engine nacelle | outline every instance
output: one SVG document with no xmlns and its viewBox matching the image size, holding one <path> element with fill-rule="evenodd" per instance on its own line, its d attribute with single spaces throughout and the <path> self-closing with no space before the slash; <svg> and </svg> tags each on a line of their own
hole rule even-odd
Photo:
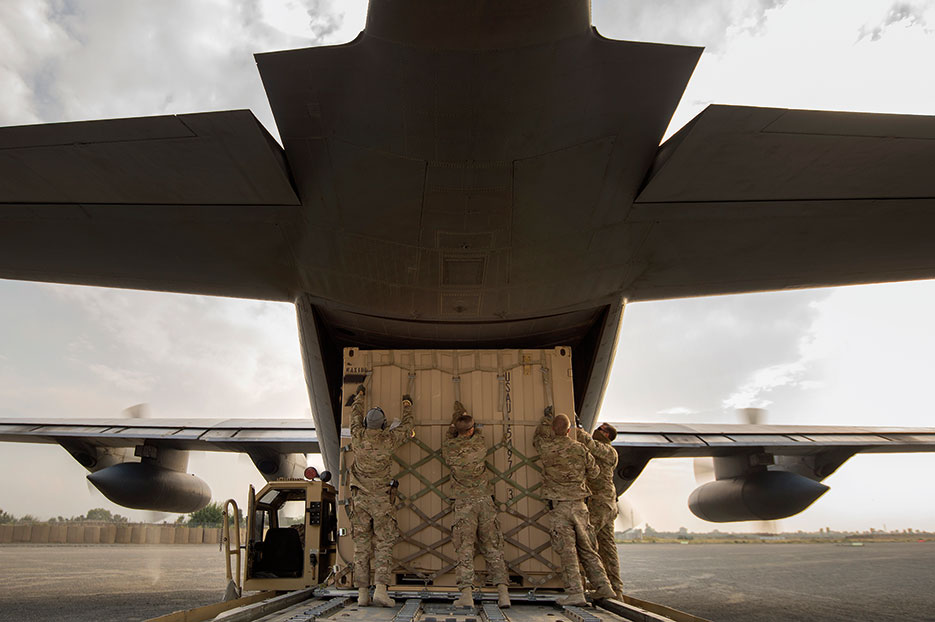
<svg viewBox="0 0 935 622">
<path fill-rule="evenodd" d="M 763 470 L 731 478 L 717 480 L 703 485 L 693 491 L 689 498 L 689 508 L 695 516 L 710 522 L 730 522 L 752 520 L 774 520 L 788 517 L 803 511 L 828 490 L 828 486 L 798 474 L 781 470 Z"/>
<path fill-rule="evenodd" d="M 124 462 L 95 471 L 86 477 L 107 498 L 118 505 L 136 509 L 180 513 L 190 513 L 201 509 L 207 505 L 211 498 L 210 488 L 203 480 L 192 474 L 173 470 L 147 462 Z"/>
<path fill-rule="evenodd" d="M 248 450 L 248 454 L 256 467 L 267 482 L 283 479 L 302 479 L 307 465 L 306 454 L 281 454 L 274 451 L 253 449 L 255 450 Z"/>
</svg>

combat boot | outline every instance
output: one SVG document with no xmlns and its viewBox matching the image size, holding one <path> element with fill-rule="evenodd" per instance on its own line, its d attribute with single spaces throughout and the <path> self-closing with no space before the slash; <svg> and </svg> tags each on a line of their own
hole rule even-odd
<svg viewBox="0 0 935 622">
<path fill-rule="evenodd" d="M 563 597 L 556 599 L 556 603 L 559 605 L 587 606 L 588 604 L 583 592 L 573 592 L 567 594 Z"/>
<path fill-rule="evenodd" d="M 387 593 L 387 586 L 384 584 L 376 584 L 372 600 L 375 605 L 386 607 L 392 607 L 396 605 L 395 600 L 390 597 Z"/>
<path fill-rule="evenodd" d="M 458 607 L 474 607 L 474 602 L 472 596 L 472 587 L 465 587 L 460 590 L 461 595 L 458 599 L 454 601 L 453 606 Z"/>
<path fill-rule="evenodd" d="M 596 599 L 617 598 L 617 594 L 609 584 L 605 584 L 592 595 Z"/>
<path fill-rule="evenodd" d="M 370 605 L 370 600 L 369 587 L 358 587 L 358 605 L 362 607 Z"/>
<path fill-rule="evenodd" d="M 501 608 L 509 608 L 511 605 L 511 603 L 508 590 L 508 586 L 505 584 L 498 584 L 498 606 Z"/>
</svg>

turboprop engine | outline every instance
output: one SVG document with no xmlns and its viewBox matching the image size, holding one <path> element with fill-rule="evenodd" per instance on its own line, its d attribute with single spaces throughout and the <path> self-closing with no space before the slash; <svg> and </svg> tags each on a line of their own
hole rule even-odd
<svg viewBox="0 0 935 622">
<path fill-rule="evenodd" d="M 688 502 L 690 510 L 698 517 L 709 522 L 727 522 L 757 520 L 772 520 L 789 517 L 803 511 L 830 488 L 826 485 L 804 476 L 789 471 L 763 469 L 735 477 L 713 481 L 703 485 L 693 491 Z"/>
<path fill-rule="evenodd" d="M 690 510 L 698 517 L 709 522 L 770 521 L 790 517 L 806 509 L 828 490 L 820 481 L 846 460 L 853 452 L 830 452 L 801 456 L 781 456 L 754 451 L 744 454 L 695 459 L 694 467 L 696 479 L 699 483 L 713 475 L 715 480 L 701 485 L 691 493 L 688 502 Z M 741 419 L 751 426 L 764 424 L 767 412 L 760 408 L 745 408 L 738 411 Z"/>
<path fill-rule="evenodd" d="M 188 451 L 143 443 L 135 447 L 134 454 L 140 458 L 138 462 L 129 458 L 117 463 L 103 464 L 99 463 L 86 478 L 106 497 L 117 504 L 129 508 L 164 512 L 187 513 L 196 511 L 206 506 L 211 498 L 210 488 L 203 480 L 192 474 L 187 473 Z"/>
<path fill-rule="evenodd" d="M 117 504 L 129 508 L 165 512 L 190 513 L 205 507 L 211 498 L 210 488 L 202 479 L 186 472 L 188 461 L 188 451 L 147 444 L 138 445 L 134 448 L 108 447 L 63 438 L 60 443 L 79 463 L 91 472 L 87 477 L 88 481 L 107 498 Z"/>
<path fill-rule="evenodd" d="M 163 512 L 186 513 L 194 512 L 206 506 L 211 498 L 210 488 L 204 481 L 195 475 L 170 469 L 148 461 L 141 462 L 126 462 L 110 466 L 87 475 L 88 480 L 108 499 L 119 505 L 130 508 Z"/>
<path fill-rule="evenodd" d="M 305 454 L 281 454 L 267 449 L 253 448 L 246 451 L 258 470 L 268 482 L 280 479 L 302 479 L 304 472 L 307 467 L 307 459 Z"/>
</svg>

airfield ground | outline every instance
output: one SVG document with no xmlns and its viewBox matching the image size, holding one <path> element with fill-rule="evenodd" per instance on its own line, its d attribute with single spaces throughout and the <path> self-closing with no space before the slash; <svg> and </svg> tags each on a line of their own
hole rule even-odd
<svg viewBox="0 0 935 622">
<path fill-rule="evenodd" d="M 633 596 L 669 605 L 713 620 L 731 622 L 755 620 L 765 622 L 885 620 L 916 621 L 935 620 L 935 543 L 875 543 L 857 547 L 828 544 L 719 544 L 697 545 L 659 544 L 620 544 L 624 583 Z M 223 556 L 214 545 L 159 546 L 113 545 L 0 545 L 0 622 L 35 622 L 56 620 L 113 622 L 143 620 L 163 613 L 217 601 L 224 589 Z"/>
</svg>

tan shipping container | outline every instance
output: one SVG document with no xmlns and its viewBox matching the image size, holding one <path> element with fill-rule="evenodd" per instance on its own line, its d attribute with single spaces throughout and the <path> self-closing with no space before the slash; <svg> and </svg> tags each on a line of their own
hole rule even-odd
<svg viewBox="0 0 935 622">
<path fill-rule="evenodd" d="M 499 511 L 498 519 L 504 539 L 504 554 L 512 583 L 529 587 L 561 586 L 559 563 L 550 546 L 546 503 L 536 494 L 541 484 L 537 453 L 533 446 L 533 434 L 547 405 L 554 405 L 556 412 L 573 413 L 573 384 L 570 347 L 541 350 L 359 350 L 351 347 L 344 350 L 344 370 L 340 499 L 349 498 L 348 469 L 353 461 L 349 432 L 352 396 L 361 382 L 367 387 L 366 407 L 382 406 L 390 423 L 399 419 L 402 394 L 412 394 L 415 437 L 400 448 L 395 457 L 399 467 L 395 477 L 399 482 L 397 505 L 400 537 L 394 552 L 397 583 L 454 587 L 455 550 L 451 542 L 451 500 L 448 495 L 448 470 L 441 457 L 442 440 L 451 421 L 454 401 L 458 398 L 481 426 L 488 448 L 488 474 L 494 484 L 494 499 Z M 348 513 L 341 508 L 338 527 L 344 529 L 339 553 L 342 572 L 338 585 L 349 585 L 353 551 Z M 485 581 L 483 557 L 474 560 L 478 583 Z"/>
</svg>

